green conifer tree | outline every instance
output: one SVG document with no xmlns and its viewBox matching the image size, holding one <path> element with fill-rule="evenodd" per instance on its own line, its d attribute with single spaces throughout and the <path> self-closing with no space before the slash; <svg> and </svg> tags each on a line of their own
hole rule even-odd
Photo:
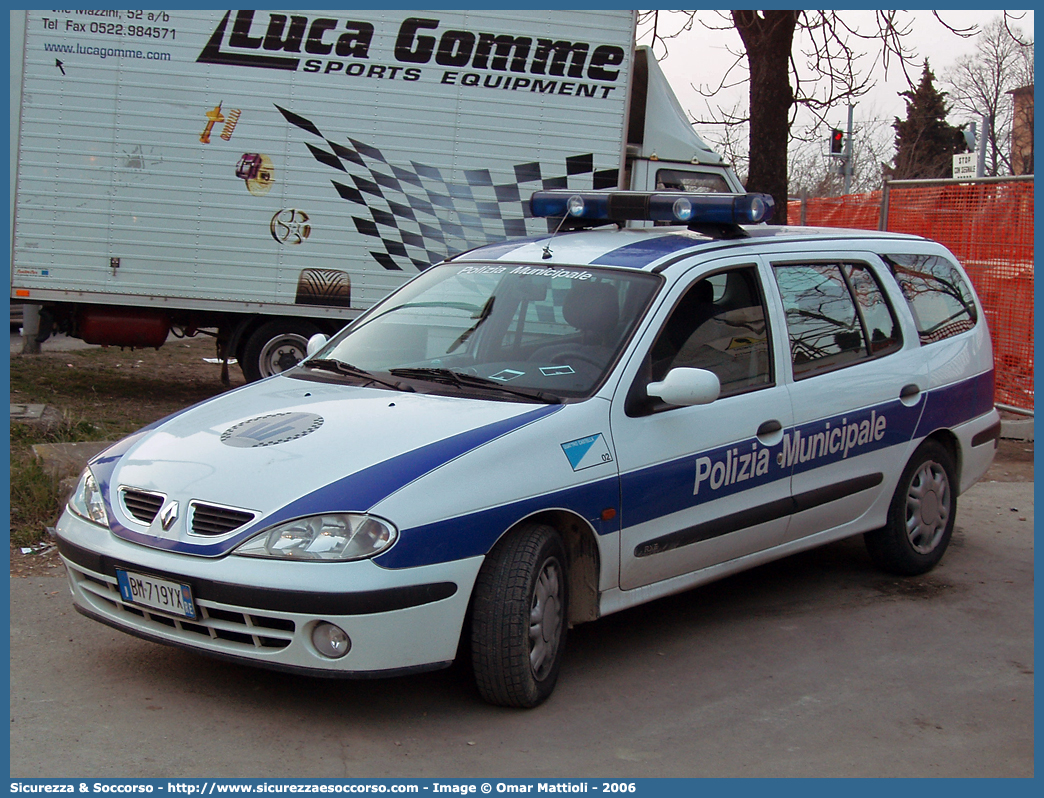
<svg viewBox="0 0 1044 798">
<path fill-rule="evenodd" d="M 894 122 L 896 153 L 889 175 L 890 179 L 921 179 L 946 178 L 952 176 L 952 155 L 968 151 L 961 127 L 952 126 L 945 121 L 950 109 L 945 101 L 946 93 L 937 90 L 934 83 L 935 77 L 925 59 L 920 84 L 900 93 L 906 100 L 906 117 L 903 121 L 896 117 Z"/>
</svg>

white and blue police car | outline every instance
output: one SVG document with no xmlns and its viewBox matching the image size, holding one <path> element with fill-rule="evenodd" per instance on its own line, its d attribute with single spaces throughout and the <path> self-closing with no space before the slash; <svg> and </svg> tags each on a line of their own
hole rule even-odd
<svg viewBox="0 0 1044 798">
<path fill-rule="evenodd" d="M 863 535 L 873 562 L 895 574 L 920 574 L 939 562 L 952 535 L 958 495 L 980 478 L 992 461 L 999 433 L 990 340 L 982 309 L 956 259 L 940 244 L 909 235 L 757 225 L 772 208 L 765 195 L 549 191 L 532 196 L 532 213 L 549 218 L 547 236 L 477 248 L 426 270 L 329 340 L 312 341 L 308 358 L 293 369 L 187 409 L 120 442 L 91 461 L 56 529 L 78 611 L 124 632 L 215 656 L 305 674 L 363 677 L 441 668 L 466 651 L 481 695 L 495 704 L 532 707 L 554 689 L 569 627 L 846 536 Z"/>
</svg>

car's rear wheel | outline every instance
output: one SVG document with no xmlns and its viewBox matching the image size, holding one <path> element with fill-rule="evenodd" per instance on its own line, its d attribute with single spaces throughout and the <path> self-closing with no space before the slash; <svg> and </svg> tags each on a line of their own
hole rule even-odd
<svg viewBox="0 0 1044 798">
<path fill-rule="evenodd" d="M 952 535 L 956 512 L 956 484 L 953 460 L 947 449 L 935 440 L 927 440 L 917 449 L 904 470 L 892 499 L 886 527 L 864 534 L 864 540 L 872 560 L 883 570 L 900 575 L 917 575 L 931 570 L 943 556 Z"/>
<path fill-rule="evenodd" d="M 558 532 L 546 525 L 532 524 L 519 529 L 500 542 L 487 557 L 476 582 L 471 619 L 471 654 L 473 671 L 479 692 L 486 701 L 497 705 L 529 708 L 541 704 L 553 691 L 558 675 L 567 632 L 568 593 L 565 550 Z"/>
</svg>

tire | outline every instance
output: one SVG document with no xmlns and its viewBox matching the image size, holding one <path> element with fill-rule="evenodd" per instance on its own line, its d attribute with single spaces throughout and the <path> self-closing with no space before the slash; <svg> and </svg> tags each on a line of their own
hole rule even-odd
<svg viewBox="0 0 1044 798">
<path fill-rule="evenodd" d="M 927 440 L 915 451 L 902 474 L 890 505 L 886 527 L 864 534 L 864 541 L 871 558 L 878 567 L 890 573 L 909 576 L 926 573 L 940 561 L 951 539 L 956 513 L 956 483 L 954 462 L 948 450 L 936 441 Z"/>
<path fill-rule="evenodd" d="M 305 357 L 308 338 L 321 331 L 316 325 L 306 320 L 287 318 L 279 318 L 264 323 L 249 336 L 243 347 L 240 363 L 245 379 L 250 382 L 279 373 L 293 367 Z"/>
<path fill-rule="evenodd" d="M 565 550 L 559 534 L 548 525 L 531 524 L 518 530 L 499 543 L 487 557 L 476 581 L 471 618 L 471 655 L 473 675 L 480 694 L 487 702 L 502 706 L 532 708 L 545 701 L 555 688 L 567 634 L 568 600 Z"/>
</svg>

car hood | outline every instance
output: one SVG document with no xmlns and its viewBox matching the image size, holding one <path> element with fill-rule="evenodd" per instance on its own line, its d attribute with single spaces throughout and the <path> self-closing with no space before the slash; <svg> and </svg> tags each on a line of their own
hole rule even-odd
<svg viewBox="0 0 1044 798">
<path fill-rule="evenodd" d="M 404 486 L 465 453 L 558 410 L 561 406 L 477 400 L 314 382 L 279 375 L 197 405 L 136 434 L 98 456 L 90 465 L 105 497 L 111 528 L 117 536 L 154 547 L 209 556 L 222 555 L 247 537 L 272 524 L 309 514 L 344 511 L 363 512 Z M 219 533 L 199 534 L 193 520 L 200 507 L 226 518 L 251 520 Z M 152 509 L 129 511 L 135 499 L 146 498 L 157 514 L 148 522 Z"/>
</svg>

